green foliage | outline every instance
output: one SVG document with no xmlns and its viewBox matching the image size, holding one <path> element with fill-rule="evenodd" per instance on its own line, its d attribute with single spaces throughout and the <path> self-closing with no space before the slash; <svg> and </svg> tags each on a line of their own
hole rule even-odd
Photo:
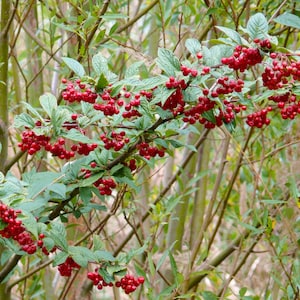
<svg viewBox="0 0 300 300">
<path fill-rule="evenodd" d="M 278 6 L 275 2 L 262 1 L 256 9 L 244 2 L 211 3 L 208 8 L 203 1 L 142 1 L 136 8 L 130 1 L 66 1 L 66 8 L 54 1 L 43 1 L 34 5 L 39 28 L 30 27 L 25 19 L 20 25 L 19 35 L 14 35 L 17 30 L 11 26 L 11 65 L 9 84 L 10 118 L 14 120 L 14 127 L 9 129 L 11 151 L 0 176 L 0 204 L 22 212 L 17 217 L 38 247 L 33 255 L 22 251 L 17 238 L 0 237 L 1 249 L 0 279 L 8 282 L 9 290 L 17 285 L 16 291 L 31 299 L 47 298 L 46 271 L 53 275 L 72 258 L 81 268 L 68 281 L 61 280 L 53 299 L 72 299 L 77 275 L 86 276 L 87 270 L 95 270 L 108 283 L 114 283 L 128 273 L 144 277 L 145 283 L 135 291 L 136 299 L 200 299 L 209 300 L 223 298 L 258 299 L 258 294 L 267 299 L 297 299 L 299 292 L 299 261 L 296 257 L 299 244 L 299 178 L 296 164 L 299 159 L 297 117 L 283 118 L 280 101 L 271 101 L 270 97 L 293 93 L 297 100 L 283 104 L 290 107 L 299 102 L 298 77 L 285 75 L 287 81 L 278 88 L 268 88 L 263 73 L 275 63 L 299 64 L 297 51 L 299 42 L 295 37 L 299 27 L 298 4 Z M 30 61 L 29 50 L 22 44 L 23 32 L 31 33 L 42 65 L 36 74 L 22 69 Z M 252 66 L 250 61 L 244 70 L 226 65 L 222 58 L 245 57 L 248 48 L 258 49 L 262 62 Z M 266 109 L 271 102 L 270 125 L 252 129 L 245 122 L 250 115 Z M 38 103 L 28 96 L 40 77 L 45 93 L 37 96 Z M 143 144 L 160 151 L 160 155 L 141 155 Z M 29 149 L 17 151 L 26 138 L 20 131 L 28 133 Z M 222 88 L 222 80 L 233 86 L 231 91 L 212 93 Z M 7 232 L 8 225 L 0 217 L 0 232 Z M 24 15 L 23 5 L 15 2 L 17 15 Z M 107 141 L 125 142 L 121 149 Z M 121 288 L 115 295 L 115 299 L 124 299 Z M 83 99 L 89 93 L 96 93 L 96 99 Z M 243 86 L 234 90 L 237 79 L 243 81 Z M 70 93 L 72 101 L 64 100 L 63 92 Z M 96 299 L 105 297 L 98 286 Z M 173 236 L 173 223 L 177 224 L 178 235 Z M 259 44 L 268 38 L 272 47 Z M 39 137 L 37 145 L 30 140 L 31 136 Z M 135 115 L 124 118 L 124 113 L 134 111 Z M 253 262 L 258 262 L 250 279 L 248 275 L 254 267 Z M 69 159 L 62 151 L 74 152 Z M 182 110 L 177 102 L 179 98 L 184 102 Z M 208 102 L 213 108 L 201 110 Z M 195 232 L 194 223 L 202 225 Z M 242 46 L 240 57 L 236 46 Z M 233 117 L 226 122 L 226 113 Z M 259 283 L 252 286 L 251 279 Z M 85 290 L 79 283 L 77 289 Z M 177 238 L 183 241 L 180 247 Z"/>
</svg>

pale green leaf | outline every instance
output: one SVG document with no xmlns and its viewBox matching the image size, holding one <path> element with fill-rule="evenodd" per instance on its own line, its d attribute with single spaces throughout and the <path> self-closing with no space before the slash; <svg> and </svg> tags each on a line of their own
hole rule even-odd
<svg viewBox="0 0 300 300">
<path fill-rule="evenodd" d="M 63 62 L 74 72 L 77 76 L 82 77 L 85 75 L 85 71 L 83 67 L 79 62 L 74 59 L 67 57 L 62 57 Z"/>
<path fill-rule="evenodd" d="M 261 13 L 257 13 L 250 18 L 247 24 L 247 30 L 249 34 L 252 39 L 258 38 L 259 39 L 265 39 L 268 33 L 268 22 L 264 15 Z"/>
<path fill-rule="evenodd" d="M 296 15 L 286 12 L 281 15 L 277 16 L 279 17 L 274 18 L 274 21 L 281 24 L 286 25 L 286 26 L 295 28 L 300 29 L 300 17 Z"/>
</svg>

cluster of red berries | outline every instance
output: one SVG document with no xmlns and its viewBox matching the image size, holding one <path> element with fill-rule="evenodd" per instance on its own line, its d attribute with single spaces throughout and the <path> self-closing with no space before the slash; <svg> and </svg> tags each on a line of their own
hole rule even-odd
<svg viewBox="0 0 300 300">
<path fill-rule="evenodd" d="M 183 121 L 191 124 L 195 124 L 197 120 L 203 119 L 201 116 L 203 113 L 212 109 L 213 109 L 216 104 L 216 102 L 209 99 L 208 97 L 204 96 L 200 96 L 198 99 L 198 103 L 194 106 L 193 106 L 184 112 L 184 116 Z M 204 94 L 208 95 L 209 91 L 209 90 L 204 88 L 203 93 Z"/>
<path fill-rule="evenodd" d="M 134 277 L 133 275 L 127 274 L 125 276 L 118 281 L 116 281 L 115 285 L 116 287 L 120 287 L 124 290 L 126 294 L 129 294 L 133 292 L 137 289 L 137 287 L 143 284 L 145 280 L 144 277 L 140 276 L 141 277 Z"/>
<path fill-rule="evenodd" d="M 140 112 L 136 109 L 140 106 L 141 102 L 141 99 L 140 101 L 141 94 L 137 94 L 128 102 L 130 103 L 125 104 L 125 110 L 122 114 L 123 118 L 126 118 L 137 117 L 141 116 Z M 128 99 L 129 98 L 132 96 L 130 92 L 126 91 L 128 92 L 125 92 L 124 97 Z"/>
<path fill-rule="evenodd" d="M 245 105 L 240 104 L 236 105 L 233 103 L 227 100 L 223 100 L 225 101 L 223 102 L 226 108 L 225 107 L 225 112 L 223 112 L 223 120 L 225 123 L 229 123 L 233 120 L 235 116 L 234 114 L 239 113 L 243 110 L 244 112 L 247 108 L 247 106 Z"/>
<path fill-rule="evenodd" d="M 118 114 L 119 114 L 120 111 L 119 108 L 120 107 L 124 105 L 124 100 L 116 98 L 111 96 L 111 90 L 105 90 L 101 95 L 100 94 L 101 98 L 104 102 L 100 103 L 95 103 L 93 106 L 95 110 L 99 110 L 103 112 L 105 116 L 112 116 Z"/>
<path fill-rule="evenodd" d="M 278 108 L 280 109 L 281 115 L 283 119 L 294 119 L 298 113 L 299 115 L 300 113 L 300 101 L 297 101 L 297 99 L 296 95 L 290 92 L 280 95 L 274 95 L 269 97 L 268 99 L 273 101 L 277 103 Z"/>
<path fill-rule="evenodd" d="M 22 212 L 19 210 L 15 210 L 0 202 L 0 221 L 6 224 L 5 228 L 0 231 L 0 235 L 5 238 L 11 238 L 17 242 L 21 247 L 21 249 L 29 254 L 35 253 L 37 249 L 36 245 L 29 232 L 27 232 L 25 227 L 23 226 L 22 221 L 17 219 L 17 216 Z"/>
<path fill-rule="evenodd" d="M 104 286 L 105 287 L 113 287 L 114 285 L 121 288 L 126 292 L 124 293 L 129 294 L 133 292 L 137 289 L 137 287 L 144 283 L 145 280 L 144 277 L 134 277 L 133 275 L 127 274 L 122 278 L 114 284 L 112 282 L 108 283 L 104 280 L 102 276 L 98 273 L 98 268 L 96 268 L 94 272 L 89 272 L 86 277 L 92 281 L 94 286 L 97 286 L 97 289 L 102 290 Z"/>
<path fill-rule="evenodd" d="M 82 101 L 90 103 L 95 103 L 96 100 L 98 96 L 97 93 L 93 92 L 89 86 L 85 83 L 82 83 L 80 79 L 78 79 L 73 83 L 64 78 L 62 81 L 63 84 L 67 84 L 63 92 L 62 93 L 62 98 L 66 101 L 70 102 L 70 103 L 74 102 L 78 102 Z"/>
<path fill-rule="evenodd" d="M 61 137 L 53 144 L 47 143 L 49 144 L 45 145 L 45 150 L 50 152 L 54 156 L 61 158 L 59 159 L 64 159 L 69 160 L 69 159 L 74 157 L 75 156 L 75 152 L 71 150 L 72 151 L 68 151 L 65 147 L 65 139 Z"/>
<path fill-rule="evenodd" d="M 246 123 L 251 127 L 263 128 L 263 125 L 269 125 L 271 121 L 270 120 L 267 116 L 268 112 L 272 111 L 272 107 L 270 106 L 266 107 L 268 108 L 263 109 L 260 111 L 255 112 L 247 116 L 247 118 Z"/>
<path fill-rule="evenodd" d="M 262 75 L 263 85 L 267 87 L 267 88 L 271 90 L 275 90 L 279 89 L 283 87 L 291 82 L 300 80 L 300 61 L 294 62 L 289 61 L 286 55 L 282 55 L 280 56 L 276 55 L 276 58 L 272 60 L 272 65 L 266 67 Z M 291 79 L 293 80 L 289 80 L 289 76 Z"/>
<path fill-rule="evenodd" d="M 185 104 L 181 88 L 177 88 L 166 100 L 162 107 L 165 110 L 170 110 L 172 113 L 174 117 L 182 113 L 183 113 Z"/>
<path fill-rule="evenodd" d="M 159 148 L 155 146 L 151 146 L 146 142 L 141 142 L 141 143 L 136 146 L 136 147 L 139 151 L 139 155 L 149 160 L 153 157 L 157 156 L 162 157 L 165 155 L 165 149 L 163 148 Z"/>
<path fill-rule="evenodd" d="M 124 146 L 130 142 L 130 140 L 126 135 L 125 131 L 122 131 L 118 133 L 114 131 L 112 131 L 108 137 L 108 135 L 104 133 L 100 135 L 100 139 L 104 142 L 104 148 L 108 150 L 113 148 L 115 152 L 116 151 L 120 151 Z"/>
<path fill-rule="evenodd" d="M 74 261 L 72 257 L 68 257 L 64 263 L 58 265 L 58 270 L 61 276 L 63 276 L 70 277 L 74 269 L 80 269 L 80 265 L 79 265 Z"/>
<path fill-rule="evenodd" d="M 94 184 L 98 189 L 101 195 L 111 195 L 112 193 L 112 189 L 116 188 L 116 182 L 111 178 L 99 178 Z"/>
<path fill-rule="evenodd" d="M 124 165 L 130 168 L 131 171 L 133 171 L 137 169 L 136 160 L 134 159 L 130 159 L 129 162 L 124 162 Z"/>
<path fill-rule="evenodd" d="M 39 233 L 39 240 L 37 241 L 37 245 L 40 249 L 41 247 L 42 252 L 47 256 L 51 253 L 55 252 L 57 249 L 57 248 L 55 245 L 49 252 L 48 250 L 44 245 L 44 241 L 42 240 L 46 237 L 45 236 L 42 232 L 40 235 Z"/>
<path fill-rule="evenodd" d="M 71 150 L 78 153 L 79 155 L 83 155 L 85 156 L 89 155 L 89 153 L 95 150 L 98 146 L 96 143 L 87 144 L 87 143 L 78 142 L 78 144 L 74 144 L 71 146 Z"/>
<path fill-rule="evenodd" d="M 104 286 L 105 287 L 110 286 L 108 287 L 113 287 L 113 283 L 111 282 L 107 283 L 103 278 L 98 272 L 98 268 L 96 268 L 94 272 L 88 272 L 87 277 L 89 279 L 92 281 L 94 286 L 97 286 L 97 289 L 102 290 Z"/>
<path fill-rule="evenodd" d="M 39 151 L 44 147 L 49 144 L 50 138 L 50 137 L 43 135 L 39 135 L 35 134 L 35 132 L 31 130 L 27 130 L 22 132 L 21 137 L 22 138 L 22 142 L 18 143 L 19 148 L 23 151 L 28 151 L 29 154 L 32 155 Z"/>
<path fill-rule="evenodd" d="M 80 155 L 88 155 L 89 153 L 97 148 L 97 144 L 87 144 L 79 142 L 78 145 L 73 144 L 70 151 L 66 149 L 65 144 L 66 142 L 64 138 L 60 137 L 55 143 L 51 144 L 50 141 L 50 137 L 43 135 L 38 135 L 33 131 L 28 129 L 28 130 L 22 132 L 22 141 L 18 145 L 22 151 L 28 151 L 28 154 L 32 155 L 39 151 L 43 148 L 54 156 L 59 157 L 57 158 L 64 159 L 68 160 L 74 157 L 76 151 Z"/>
<path fill-rule="evenodd" d="M 196 69 L 192 69 L 186 66 L 182 65 L 181 65 L 180 69 L 183 75 L 186 76 L 191 75 L 193 77 L 197 77 L 198 75 L 198 71 Z"/>
<path fill-rule="evenodd" d="M 237 45 L 232 56 L 223 58 L 221 60 L 222 64 L 226 65 L 230 68 L 234 70 L 239 70 L 243 72 L 250 67 L 262 62 L 263 58 L 258 48 L 248 48 L 244 47 L 241 45 Z"/>
<path fill-rule="evenodd" d="M 218 78 L 216 88 L 212 91 L 211 92 L 211 96 L 214 98 L 219 97 L 219 95 L 223 95 L 232 93 L 233 92 L 241 92 L 244 85 L 244 81 L 240 79 L 236 80 L 232 79 L 228 80 L 230 79 L 226 76 L 224 77 Z"/>
<path fill-rule="evenodd" d="M 268 52 L 272 47 L 270 40 L 266 39 L 265 40 L 261 40 L 257 38 L 252 41 L 259 46 L 259 47 L 265 51 L 267 50 Z"/>
<path fill-rule="evenodd" d="M 179 80 L 178 81 L 175 77 L 171 76 L 170 76 L 168 81 L 165 84 L 165 85 L 168 89 L 172 89 L 176 88 L 177 90 L 177 88 L 186 89 L 187 85 L 183 79 Z"/>
</svg>

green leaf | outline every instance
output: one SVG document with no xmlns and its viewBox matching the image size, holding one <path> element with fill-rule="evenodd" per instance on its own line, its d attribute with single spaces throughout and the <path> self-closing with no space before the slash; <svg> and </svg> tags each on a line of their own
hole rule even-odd
<svg viewBox="0 0 300 300">
<path fill-rule="evenodd" d="M 208 110 L 210 111 L 206 111 L 203 113 L 202 114 L 203 117 L 212 123 L 215 124 L 216 122 L 215 116 L 213 110 Z"/>
<path fill-rule="evenodd" d="M 203 300 L 218 300 L 218 297 L 213 293 L 209 291 L 203 291 L 201 294 L 203 298 Z"/>
<path fill-rule="evenodd" d="M 89 204 L 91 199 L 93 195 L 92 190 L 90 187 L 80 187 L 79 191 L 79 195 L 84 204 L 85 205 Z"/>
<path fill-rule="evenodd" d="M 100 17 L 103 19 L 110 20 L 123 19 L 127 19 L 128 17 L 127 15 L 123 14 L 110 13 L 106 13 L 106 14 Z"/>
<path fill-rule="evenodd" d="M 109 157 L 110 152 L 109 151 L 105 149 L 101 149 L 101 151 L 96 151 L 95 154 L 96 160 L 98 164 L 106 166 L 105 165 L 108 163 Z"/>
<path fill-rule="evenodd" d="M 234 30 L 231 29 L 226 27 L 220 26 L 214 26 L 218 29 L 224 33 L 233 41 L 237 44 L 242 44 L 242 42 L 240 34 Z"/>
<path fill-rule="evenodd" d="M 168 81 L 168 77 L 166 76 L 161 75 L 154 77 L 145 79 L 139 82 L 138 85 L 135 81 L 134 86 L 139 90 L 149 90 L 156 87 L 164 84 Z"/>
<path fill-rule="evenodd" d="M 108 273 L 113 274 L 119 273 L 118 274 L 118 276 L 121 276 L 119 275 L 128 269 L 124 266 L 122 266 L 117 264 L 115 265 L 109 265 L 107 268 Z"/>
<path fill-rule="evenodd" d="M 95 87 L 97 92 L 98 92 L 102 90 L 109 85 L 109 82 L 103 73 L 101 73 L 98 80 L 97 81 L 96 85 Z"/>
<path fill-rule="evenodd" d="M 0 174 L 0 184 L 4 182 L 5 181 L 5 177 L 3 173 L 1 171 Z"/>
<path fill-rule="evenodd" d="M 143 64 L 143 62 L 141 61 L 137 62 L 136 62 L 130 65 L 126 70 L 125 75 L 124 77 L 126 78 L 130 78 L 136 76 L 140 75 L 139 74 L 139 69 Z"/>
<path fill-rule="evenodd" d="M 93 235 L 93 250 L 95 251 L 100 250 L 104 248 L 104 244 L 101 238 L 97 235 Z"/>
<path fill-rule="evenodd" d="M 28 190 L 28 198 L 34 199 L 36 197 L 40 194 L 42 193 L 52 185 L 60 178 L 63 177 L 61 173 L 44 172 L 40 172 L 38 173 L 34 173 L 29 177 L 28 175 L 28 185 L 29 183 Z"/>
<path fill-rule="evenodd" d="M 158 53 L 158 57 L 156 60 L 157 66 L 163 70 L 169 76 L 174 76 L 176 75 L 176 71 L 180 71 L 180 63 L 178 59 L 170 50 L 162 48 L 159 48 Z"/>
<path fill-rule="evenodd" d="M 51 191 L 57 194 L 62 198 L 60 199 L 65 199 L 66 197 L 66 195 L 67 189 L 65 185 L 60 183 L 55 183 L 51 184 L 51 185 L 47 187 L 47 190 Z"/>
<path fill-rule="evenodd" d="M 281 15 L 280 15 L 273 20 L 276 22 L 285 25 L 289 27 L 293 27 L 299 29 L 300 29 L 300 17 L 296 15 L 286 12 Z"/>
<path fill-rule="evenodd" d="M 83 267 L 87 267 L 87 266 L 89 262 L 93 262 L 97 259 L 93 252 L 89 249 L 85 247 L 77 246 L 70 246 L 68 251 L 70 255 L 74 260 L 76 263 Z"/>
<path fill-rule="evenodd" d="M 118 164 L 114 166 L 113 166 L 111 170 L 110 171 L 110 175 L 113 175 L 117 173 L 118 175 L 118 171 L 124 168 L 124 165 L 122 164 Z"/>
<path fill-rule="evenodd" d="M 25 113 L 21 113 L 21 114 L 16 116 L 14 120 L 14 127 L 19 128 L 29 127 L 30 128 L 34 128 L 35 124 L 35 122 L 33 118 L 29 115 Z"/>
<path fill-rule="evenodd" d="M 87 143 L 88 144 L 94 143 L 94 141 L 90 139 L 86 136 L 81 133 L 77 130 L 73 128 L 62 134 L 60 135 L 71 140 L 83 143 Z"/>
<path fill-rule="evenodd" d="M 247 24 L 247 27 L 246 27 L 249 34 L 252 39 L 258 38 L 259 39 L 265 39 L 268 34 L 268 22 L 264 15 L 262 13 L 258 13 L 250 17 L 250 18 Z"/>
<path fill-rule="evenodd" d="M 172 272 L 175 279 L 176 286 L 178 284 L 178 280 L 177 276 L 178 270 L 176 262 L 171 252 L 169 252 L 169 258 Z"/>
<path fill-rule="evenodd" d="M 23 221 L 22 222 L 27 230 L 31 232 L 35 237 L 37 240 L 38 236 L 38 227 L 36 219 L 31 213 L 24 211 L 22 211 L 22 215 L 19 216 L 19 219 Z"/>
<path fill-rule="evenodd" d="M 169 97 L 173 94 L 175 90 L 173 89 L 168 89 L 165 87 L 158 87 L 158 89 L 156 89 L 154 93 L 154 97 L 151 101 L 150 103 L 153 104 L 162 103 L 162 105 L 164 104 Z"/>
<path fill-rule="evenodd" d="M 83 67 L 79 62 L 74 59 L 67 57 L 62 57 L 63 62 L 78 76 L 81 78 L 82 77 L 85 75 L 85 71 Z"/>
<path fill-rule="evenodd" d="M 98 75 L 103 74 L 108 81 L 109 82 L 113 82 L 118 78 L 114 73 L 109 70 L 108 65 L 107 59 L 99 53 L 92 57 L 92 65 L 94 70 Z"/>
<path fill-rule="evenodd" d="M 116 261 L 116 259 L 110 252 L 102 250 L 98 250 L 94 252 L 96 259 L 100 262 L 107 261 L 112 262 Z"/>
<path fill-rule="evenodd" d="M 162 265 L 164 263 L 170 252 L 169 249 L 167 249 L 160 258 L 156 266 L 156 271 L 158 271 Z"/>
<path fill-rule="evenodd" d="M 91 176 L 90 177 L 83 180 L 81 180 L 81 182 L 79 184 L 80 187 L 85 187 L 90 186 L 96 181 L 100 178 L 104 176 L 103 175 L 104 171 L 100 171 L 102 172 L 97 172 L 97 173 Z"/>
<path fill-rule="evenodd" d="M 55 245 L 59 247 L 61 249 L 66 252 L 68 252 L 68 246 L 66 238 L 66 233 L 64 225 L 58 222 L 52 222 L 51 225 L 51 229 L 49 233 L 49 234 L 55 243 Z"/>
<path fill-rule="evenodd" d="M 65 262 L 69 255 L 67 252 L 60 252 L 54 257 L 53 266 L 53 267 L 57 266 Z"/>
<path fill-rule="evenodd" d="M 43 244 L 46 248 L 49 252 L 50 251 L 54 248 L 55 244 L 55 242 L 53 241 L 54 240 L 48 237 L 45 237 L 43 240 Z"/>
<path fill-rule="evenodd" d="M 202 47 L 200 43 L 197 39 L 191 38 L 190 38 L 186 40 L 185 45 L 188 50 L 192 55 L 196 56 L 197 54 L 198 53 L 202 51 Z"/>
<path fill-rule="evenodd" d="M 106 283 L 109 283 L 114 281 L 114 279 L 113 274 L 111 274 L 104 268 L 100 268 L 99 267 L 98 272 L 103 278 Z"/>
<path fill-rule="evenodd" d="M 45 95 L 40 96 L 39 100 L 42 107 L 50 118 L 54 115 L 54 113 L 57 109 L 57 100 L 55 96 L 49 93 L 43 94 Z"/>
</svg>

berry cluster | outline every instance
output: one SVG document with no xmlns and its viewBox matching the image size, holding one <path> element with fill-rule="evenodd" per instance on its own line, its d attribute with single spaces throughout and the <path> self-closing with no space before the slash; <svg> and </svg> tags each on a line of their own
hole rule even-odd
<svg viewBox="0 0 300 300">
<path fill-rule="evenodd" d="M 104 148 L 108 150 L 113 148 L 115 150 L 113 151 L 118 151 L 122 149 L 125 145 L 126 144 L 130 142 L 130 140 L 126 135 L 125 131 L 122 131 L 118 133 L 114 131 L 113 130 L 110 134 L 110 138 L 107 134 L 101 134 L 100 138 L 104 143 Z"/>
<path fill-rule="evenodd" d="M 28 151 L 28 154 L 32 155 L 39 151 L 43 148 L 54 156 L 59 157 L 57 158 L 64 159 L 68 160 L 74 157 L 76 151 L 80 155 L 87 155 L 96 148 L 97 148 L 97 144 L 87 144 L 79 142 L 78 145 L 73 144 L 70 151 L 66 149 L 66 141 L 63 137 L 58 138 L 56 142 L 52 144 L 50 142 L 50 137 L 43 135 L 38 135 L 33 131 L 28 129 L 28 130 L 22 132 L 22 141 L 18 145 L 22 151 Z"/>
<path fill-rule="evenodd" d="M 257 38 L 253 40 L 255 44 L 256 43 L 262 50 L 267 51 L 269 51 L 272 47 L 270 40 L 266 39 L 265 40 L 261 40 Z"/>
<path fill-rule="evenodd" d="M 273 101 L 277 103 L 278 108 L 280 109 L 281 115 L 283 119 L 294 119 L 298 113 L 299 115 L 300 113 L 300 101 L 297 101 L 297 99 L 296 95 L 290 92 L 280 95 L 274 95 L 269 97 L 268 99 Z"/>
<path fill-rule="evenodd" d="M 96 268 L 94 272 L 89 272 L 86 277 L 92 281 L 94 286 L 97 286 L 97 289 L 102 290 L 104 286 L 105 287 L 113 287 L 114 285 L 119 288 L 121 288 L 126 292 L 124 293 L 129 294 L 133 292 L 137 289 L 137 287 L 143 284 L 145 280 L 144 277 L 134 277 L 133 275 L 127 274 L 122 278 L 114 284 L 112 282 L 108 283 L 104 280 L 102 276 L 98 273 L 98 268 Z"/>
<path fill-rule="evenodd" d="M 100 178 L 92 184 L 96 187 L 97 187 L 101 195 L 111 195 L 112 193 L 112 189 L 116 188 L 117 185 L 115 181 L 111 178 Z M 89 178 L 93 174 L 92 170 L 82 168 L 81 171 L 83 173 L 83 177 L 85 178 Z M 93 168 L 97 167 L 97 163 L 93 161 L 93 162 L 90 163 L 91 168 Z"/>
<path fill-rule="evenodd" d="M 32 238 L 30 233 L 26 231 L 26 228 L 22 225 L 22 221 L 17 220 L 17 216 L 22 212 L 8 207 L 4 204 L 0 202 L 0 221 L 5 227 L 0 231 L 0 235 L 5 238 L 11 238 L 18 242 L 21 247 L 21 249 L 29 254 L 35 253 L 37 249 L 36 245 Z"/>
<path fill-rule="evenodd" d="M 236 80 L 232 79 L 228 80 L 230 79 L 226 76 L 223 77 L 219 78 L 218 79 L 216 88 L 212 91 L 211 92 L 211 96 L 214 98 L 219 97 L 219 95 L 223 95 L 232 93 L 233 92 L 241 92 L 244 85 L 244 81 L 240 79 Z"/>
<path fill-rule="evenodd" d="M 276 90 L 281 88 L 288 84 L 292 81 L 300 81 L 300 61 L 294 62 L 289 61 L 286 55 L 282 55 L 280 56 L 276 55 L 276 58 L 272 60 L 272 65 L 266 67 L 262 75 L 263 85 L 271 90 Z"/>
<path fill-rule="evenodd" d="M 100 95 L 101 97 L 101 99 L 105 102 L 99 103 L 95 103 L 93 106 L 95 110 L 99 110 L 103 112 L 105 116 L 111 116 L 115 115 L 120 113 L 119 107 L 120 107 L 124 105 L 124 101 L 121 99 L 120 99 L 110 96 L 111 90 L 106 90 Z"/>
<path fill-rule="evenodd" d="M 41 247 L 42 252 L 47 256 L 51 253 L 55 252 L 57 249 L 57 248 L 55 245 L 49 252 L 48 249 L 44 246 L 44 242 L 43 239 L 45 238 L 45 234 L 41 233 L 39 234 L 39 238 L 37 242 L 37 245 L 40 249 Z"/>
<path fill-rule="evenodd" d="M 58 270 L 61 276 L 63 276 L 70 277 L 73 269 L 80 269 L 80 265 L 79 265 L 74 261 L 72 257 L 68 257 L 64 263 L 58 265 Z"/>
<path fill-rule="evenodd" d="M 101 195 L 111 195 L 112 193 L 112 189 L 116 188 L 116 182 L 111 178 L 99 178 L 94 184 L 98 189 Z"/>
<path fill-rule="evenodd" d="M 66 88 L 63 90 L 62 94 L 62 98 L 66 101 L 70 102 L 70 103 L 74 102 L 78 102 L 82 101 L 90 103 L 95 103 L 96 100 L 98 96 L 97 93 L 93 92 L 90 87 L 86 84 L 82 83 L 80 79 L 77 79 L 74 83 L 70 82 L 66 79 L 62 79 L 62 84 L 66 84 Z"/>
<path fill-rule="evenodd" d="M 165 86 L 169 89 L 180 88 L 184 90 L 185 88 L 186 90 L 187 85 L 183 79 L 182 80 L 178 80 L 174 78 L 176 77 L 170 76 L 168 81 L 165 84 Z"/>
<path fill-rule="evenodd" d="M 141 94 L 137 94 L 128 102 L 130 103 L 125 104 L 125 110 L 122 114 L 123 118 L 129 118 L 137 116 L 137 117 L 141 116 L 140 112 L 136 109 L 140 106 L 141 103 L 141 99 L 140 101 Z M 124 95 L 125 98 L 128 99 L 132 97 L 131 93 L 127 91 Z M 152 97 L 152 95 L 148 94 L 146 95 Z"/>
<path fill-rule="evenodd" d="M 157 156 L 162 157 L 165 155 L 165 149 L 163 148 L 158 148 L 155 146 L 151 146 L 146 142 L 141 142 L 141 143 L 136 146 L 136 147 L 139 151 L 139 155 L 140 155 L 148 160 L 150 160 L 152 156 L 153 157 Z"/>
<path fill-rule="evenodd" d="M 21 136 L 22 140 L 18 145 L 22 151 L 28 151 L 29 154 L 32 155 L 39 151 L 44 147 L 49 144 L 50 138 L 50 137 L 43 135 L 39 135 L 35 134 L 35 132 L 31 130 L 25 130 L 27 131 L 23 131 Z"/>
<path fill-rule="evenodd" d="M 76 145 L 77 144 L 73 144 L 71 147 L 71 150 L 78 153 L 79 155 L 83 155 L 87 156 L 90 152 L 95 150 L 97 148 L 97 144 L 96 143 L 88 144 L 80 142 Z"/>
<path fill-rule="evenodd" d="M 201 114 L 214 108 L 216 104 L 216 102 L 209 99 L 208 97 L 204 96 L 200 96 L 198 99 L 198 103 L 194 106 L 190 108 L 184 112 L 184 116 L 183 121 L 191 124 L 195 124 L 196 122 L 197 121 L 201 119 Z M 209 93 L 209 90 L 206 89 L 202 91 L 204 95 Z"/>
<path fill-rule="evenodd" d="M 186 66 L 182 65 L 181 65 L 180 69 L 183 75 L 186 76 L 191 75 L 193 77 L 197 77 L 198 75 L 198 71 L 196 69 L 192 69 Z"/>
<path fill-rule="evenodd" d="M 246 123 L 251 127 L 263 128 L 263 125 L 269 125 L 270 123 L 270 119 L 267 118 L 267 116 L 268 112 L 272 111 L 272 107 L 270 106 L 266 107 L 268 108 L 263 109 L 260 111 L 258 111 L 247 116 L 247 118 Z"/>
<path fill-rule="evenodd" d="M 68 151 L 65 147 L 65 139 L 61 137 L 53 144 L 47 143 L 49 144 L 45 145 L 45 150 L 50 152 L 53 156 L 56 156 L 60 158 L 60 159 L 64 159 L 69 160 L 69 159 L 74 157 L 75 156 L 75 152 L 71 150 L 72 151 Z"/>
<path fill-rule="evenodd" d="M 124 165 L 130 168 L 131 171 L 133 171 L 137 169 L 136 160 L 134 159 L 130 159 L 129 162 L 125 162 Z"/>
<path fill-rule="evenodd" d="M 97 286 L 97 289 L 102 290 L 104 286 L 105 287 L 110 286 L 108 287 L 113 287 L 113 283 L 112 282 L 108 283 L 104 280 L 102 276 L 98 273 L 98 268 L 96 268 L 94 272 L 88 272 L 87 277 L 89 279 L 92 281 L 94 286 Z"/>
<path fill-rule="evenodd" d="M 167 99 L 163 105 L 162 108 L 165 110 L 170 110 L 172 113 L 174 117 L 182 113 L 183 113 L 185 104 L 181 88 L 177 88 Z"/>
<path fill-rule="evenodd" d="M 121 287 L 124 290 L 126 294 L 129 294 L 133 292 L 137 289 L 137 287 L 144 283 L 145 280 L 144 277 L 134 277 L 133 275 L 127 274 L 125 276 L 115 283 L 116 288 L 117 287 Z"/>
<path fill-rule="evenodd" d="M 221 60 L 222 64 L 226 65 L 230 68 L 234 70 L 239 70 L 243 72 L 250 67 L 262 62 L 263 58 L 258 48 L 247 48 L 240 45 L 237 45 L 234 52 L 232 56 L 223 58 Z"/>
</svg>

